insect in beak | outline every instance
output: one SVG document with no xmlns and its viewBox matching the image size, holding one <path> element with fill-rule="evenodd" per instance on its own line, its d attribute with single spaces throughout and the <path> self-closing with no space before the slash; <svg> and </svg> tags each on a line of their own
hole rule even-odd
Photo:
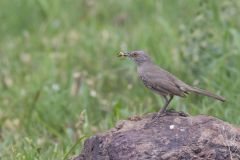
<svg viewBox="0 0 240 160">
<path fill-rule="evenodd" d="M 129 55 L 129 53 L 120 52 L 117 56 L 120 57 L 125 57 Z"/>
</svg>

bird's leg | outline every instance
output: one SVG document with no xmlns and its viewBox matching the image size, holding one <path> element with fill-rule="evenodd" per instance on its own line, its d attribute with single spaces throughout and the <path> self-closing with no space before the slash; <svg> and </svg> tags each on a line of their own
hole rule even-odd
<svg viewBox="0 0 240 160">
<path fill-rule="evenodd" d="M 159 117 L 160 116 L 165 113 L 166 113 L 167 108 L 169 104 L 173 98 L 173 95 L 170 95 L 170 97 L 168 100 L 167 96 L 164 96 L 165 103 L 162 109 L 159 111 L 157 116 Z"/>
<path fill-rule="evenodd" d="M 169 100 L 167 96 L 163 96 L 165 102 L 163 107 L 162 108 L 157 114 L 158 115 L 153 116 L 152 119 L 157 119 L 162 116 L 165 115 L 167 108 L 169 104 L 173 98 L 175 96 L 171 95 L 170 94 Z"/>
</svg>

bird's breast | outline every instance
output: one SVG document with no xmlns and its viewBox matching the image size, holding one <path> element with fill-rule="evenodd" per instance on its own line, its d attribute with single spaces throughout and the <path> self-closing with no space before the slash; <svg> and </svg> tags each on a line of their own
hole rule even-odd
<svg viewBox="0 0 240 160">
<path fill-rule="evenodd" d="M 148 80 L 143 76 L 139 76 L 139 77 L 143 83 L 146 87 L 152 89 L 152 84 L 150 84 Z"/>
</svg>

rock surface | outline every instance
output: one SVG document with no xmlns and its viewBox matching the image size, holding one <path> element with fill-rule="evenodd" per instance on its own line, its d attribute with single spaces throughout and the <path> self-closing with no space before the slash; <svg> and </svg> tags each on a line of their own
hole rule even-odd
<svg viewBox="0 0 240 160">
<path fill-rule="evenodd" d="M 213 117 L 203 115 L 186 117 L 175 115 L 170 115 L 162 117 L 156 120 L 152 120 L 152 115 L 141 117 L 134 117 L 127 120 L 123 120 L 118 123 L 116 127 L 104 133 L 96 135 L 86 140 L 81 154 L 73 160 L 208 160 L 212 159 L 219 160 L 240 160 L 240 128 L 237 128 L 225 122 Z"/>
</svg>

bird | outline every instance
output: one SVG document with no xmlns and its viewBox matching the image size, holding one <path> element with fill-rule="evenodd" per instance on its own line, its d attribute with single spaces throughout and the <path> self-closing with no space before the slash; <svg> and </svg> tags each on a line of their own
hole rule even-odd
<svg viewBox="0 0 240 160">
<path fill-rule="evenodd" d="M 167 112 L 167 108 L 174 97 L 175 96 L 182 97 L 186 97 L 187 94 L 192 93 L 207 96 L 223 102 L 227 100 L 224 97 L 216 95 L 206 90 L 201 89 L 187 84 L 169 72 L 158 66 L 153 63 L 153 62 L 147 53 L 143 51 L 131 51 L 129 52 L 121 52 L 117 55 L 120 57 L 128 57 L 134 61 L 136 63 L 137 67 L 137 72 L 139 76 L 139 77 L 145 86 L 152 91 L 163 97 L 164 103 L 163 107 L 158 111 L 157 117 L 164 116 Z"/>
</svg>

